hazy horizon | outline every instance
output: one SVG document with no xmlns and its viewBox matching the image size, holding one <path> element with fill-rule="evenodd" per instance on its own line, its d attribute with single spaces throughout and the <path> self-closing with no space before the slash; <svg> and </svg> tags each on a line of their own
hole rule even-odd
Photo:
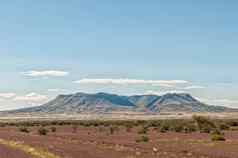
<svg viewBox="0 0 238 158">
<path fill-rule="evenodd" d="M 143 94 L 162 94 L 170 92 L 181 93 L 188 93 L 206 103 L 213 105 L 220 105 L 238 108 L 238 76 L 236 72 L 238 65 L 238 44 L 238 22 L 234 19 L 238 16 L 237 1 L 212 0 L 208 1 L 190 1 L 184 0 L 178 1 L 174 0 L 166 1 L 158 0 L 142 1 L 138 0 L 124 1 L 110 1 L 106 0 L 96 1 L 84 1 L 80 0 L 58 1 L 54 0 L 50 1 L 43 0 L 39 1 L 32 1 L 28 0 L 22 1 L 13 0 L 13 1 L 0 2 L 0 16 L 2 20 L 0 24 L 1 35 L 0 40 L 0 61 L 1 65 L 0 70 L 1 74 L 0 83 L 0 110 L 39 105 L 50 100 L 59 94 L 66 94 L 78 92 L 94 93 L 99 92 L 114 93 L 122 95 Z"/>
</svg>

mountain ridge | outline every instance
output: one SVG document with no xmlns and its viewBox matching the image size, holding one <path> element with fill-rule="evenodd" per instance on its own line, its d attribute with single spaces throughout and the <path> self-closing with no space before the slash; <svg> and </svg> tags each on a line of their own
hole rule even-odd
<svg viewBox="0 0 238 158">
<path fill-rule="evenodd" d="M 64 113 L 68 114 L 83 113 L 111 113 L 120 111 L 121 112 L 136 112 L 155 113 L 155 114 L 163 112 L 229 112 L 238 111 L 238 109 L 234 109 L 220 106 L 214 106 L 208 105 L 199 101 L 187 93 L 168 93 L 162 96 L 150 94 L 152 95 L 138 95 L 126 96 L 101 92 L 93 94 L 85 93 L 79 93 L 64 95 L 59 95 L 54 99 L 43 105 L 35 107 L 25 108 L 16 110 L 8 111 L 11 113 L 35 113 L 56 114 L 60 114 Z"/>
</svg>

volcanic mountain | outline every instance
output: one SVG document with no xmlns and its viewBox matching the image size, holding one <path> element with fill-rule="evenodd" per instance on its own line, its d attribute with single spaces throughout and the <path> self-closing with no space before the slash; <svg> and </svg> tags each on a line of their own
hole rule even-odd
<svg viewBox="0 0 238 158">
<path fill-rule="evenodd" d="M 92 113 L 102 113 L 125 112 L 146 112 L 150 113 L 171 112 L 229 112 L 236 111 L 238 110 L 219 106 L 210 106 L 197 100 L 189 94 L 183 93 L 179 94 L 175 93 L 169 93 L 161 96 L 153 95 L 144 95 L 122 96 L 114 94 L 102 93 L 91 94 L 83 93 L 75 93 L 77 94 L 63 95 L 59 95 L 53 100 L 43 105 L 35 107 L 27 108 L 11 111 L 15 113 L 34 113 L 57 114 L 61 114 Z"/>
</svg>

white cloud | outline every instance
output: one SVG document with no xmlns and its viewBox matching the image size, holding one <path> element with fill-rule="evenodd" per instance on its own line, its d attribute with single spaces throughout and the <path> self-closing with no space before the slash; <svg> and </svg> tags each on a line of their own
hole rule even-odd
<svg viewBox="0 0 238 158">
<path fill-rule="evenodd" d="M 177 84 L 186 84 L 190 82 L 183 80 L 149 80 L 131 79 L 100 79 L 91 79 L 85 78 L 87 79 L 83 79 L 76 81 L 74 81 L 74 83 L 85 84 L 115 84 L 119 85 L 126 84 L 136 84 L 134 85 L 143 84 L 150 84 L 155 85 L 168 87 L 172 87 Z"/>
<path fill-rule="evenodd" d="M 49 70 L 45 70 L 47 71 L 30 71 L 21 73 L 25 76 L 32 77 L 61 77 L 66 76 L 70 73 L 65 71 Z"/>
<path fill-rule="evenodd" d="M 238 100 L 234 100 L 224 99 L 220 99 L 216 100 L 213 100 L 214 102 L 226 104 L 232 105 L 233 104 L 238 104 Z"/>
<path fill-rule="evenodd" d="M 182 88 L 186 90 L 195 89 L 203 89 L 207 87 L 194 85 L 193 86 L 189 86 Z"/>
<path fill-rule="evenodd" d="M 178 85 L 176 84 L 165 84 L 159 83 L 161 84 L 152 84 L 152 86 L 156 86 L 168 88 L 174 88 Z"/>
<path fill-rule="evenodd" d="M 38 103 L 43 102 L 49 99 L 48 98 L 48 97 L 44 95 L 38 94 L 33 92 L 28 94 L 27 94 L 23 96 L 16 96 L 14 99 L 14 101 L 20 101 L 31 102 Z"/>
<path fill-rule="evenodd" d="M 49 89 L 46 91 L 51 92 L 57 92 L 64 91 L 64 89 L 54 88 L 56 89 Z"/>
<path fill-rule="evenodd" d="M 0 93 L 0 98 L 8 99 L 11 98 L 15 97 L 17 95 L 14 93 Z"/>
<path fill-rule="evenodd" d="M 163 91 L 159 92 L 160 91 L 154 91 L 150 90 L 152 91 L 147 91 L 143 94 L 154 95 L 158 95 L 159 96 L 164 95 L 170 93 L 177 93 L 175 94 L 187 93 L 184 91 L 173 90 L 169 91 Z"/>
<path fill-rule="evenodd" d="M 238 104 L 238 100 L 226 99 L 211 99 L 196 97 L 197 99 L 208 104 L 213 105 L 219 105 L 224 106 L 235 107 L 236 105 L 236 108 Z"/>
</svg>

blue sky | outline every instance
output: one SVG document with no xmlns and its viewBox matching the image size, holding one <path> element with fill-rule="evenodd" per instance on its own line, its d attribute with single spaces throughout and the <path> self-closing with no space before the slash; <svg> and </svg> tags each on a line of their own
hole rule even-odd
<svg viewBox="0 0 238 158">
<path fill-rule="evenodd" d="M 202 100 L 211 104 L 223 105 L 238 107 L 238 76 L 236 72 L 238 65 L 238 44 L 238 23 L 236 19 L 238 15 L 238 2 L 234 0 L 227 1 L 223 0 L 202 0 L 198 1 L 188 0 L 150 0 L 146 1 L 138 0 L 126 0 L 116 1 L 102 0 L 98 1 L 94 0 L 43 0 L 39 1 L 27 0 L 20 1 L 16 0 L 0 1 L 0 70 L 1 74 L 0 83 L 0 109 L 8 109 L 41 104 L 51 99 L 60 93 L 71 93 L 80 91 L 89 92 L 95 92 L 102 91 L 123 94 L 135 94 L 152 93 L 161 94 L 167 92 L 187 92 Z M 167 81 L 181 80 L 187 83 L 174 83 L 167 85 L 162 85 L 160 80 Z M 103 83 L 99 83 L 97 79 L 104 79 Z M 83 79 L 88 79 L 87 82 L 79 82 Z"/>
</svg>

